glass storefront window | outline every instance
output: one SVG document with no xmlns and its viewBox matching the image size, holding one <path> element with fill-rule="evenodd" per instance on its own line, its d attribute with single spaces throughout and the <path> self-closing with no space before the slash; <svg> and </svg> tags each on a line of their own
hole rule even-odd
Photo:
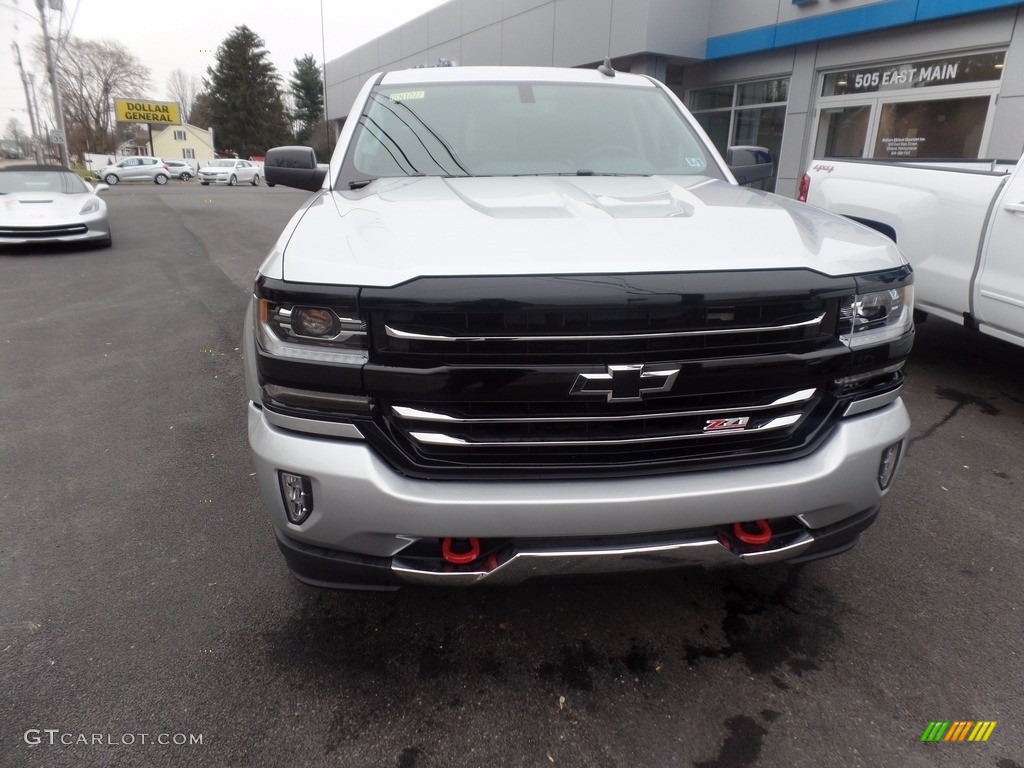
<svg viewBox="0 0 1024 768">
<path fill-rule="evenodd" d="M 856 106 L 825 108 L 821 110 L 818 125 L 818 131 L 814 154 L 815 158 L 848 158 L 863 157 L 871 109 L 871 105 L 858 105 Z"/>
<path fill-rule="evenodd" d="M 745 106 L 755 104 L 786 102 L 788 97 L 789 78 L 778 79 L 740 84 L 737 89 L 737 106 Z"/>
<path fill-rule="evenodd" d="M 997 52 L 878 66 L 824 75 L 821 93 L 823 97 L 940 86 L 1000 80 L 1006 52 Z"/>
<path fill-rule="evenodd" d="M 789 78 L 775 78 L 759 81 L 716 86 L 692 90 L 689 94 L 689 108 L 711 138 L 717 149 L 724 154 L 729 145 L 754 145 L 768 148 L 776 161 L 775 173 L 765 185 L 766 189 L 774 189 L 776 179 L 788 98 Z"/>
<path fill-rule="evenodd" d="M 757 108 L 738 110 L 733 144 L 742 145 L 756 145 L 765 146 L 771 149 L 776 160 L 781 147 L 786 108 L 780 107 Z"/>
<path fill-rule="evenodd" d="M 879 125 L 873 154 L 874 158 L 945 158 L 952 159 L 975 158 L 979 156 L 982 132 L 990 100 L 989 95 L 965 98 L 883 103 L 880 110 Z"/>
<path fill-rule="evenodd" d="M 690 95 L 690 110 L 716 109 L 715 108 L 729 107 L 733 106 L 733 85 L 722 85 L 692 91 Z"/>
<path fill-rule="evenodd" d="M 1006 51 L 986 51 L 913 61 L 882 63 L 844 71 L 826 73 L 822 76 L 814 150 L 814 158 L 870 157 L 884 159 L 975 159 L 986 150 L 985 143 L 1001 81 Z"/>
</svg>

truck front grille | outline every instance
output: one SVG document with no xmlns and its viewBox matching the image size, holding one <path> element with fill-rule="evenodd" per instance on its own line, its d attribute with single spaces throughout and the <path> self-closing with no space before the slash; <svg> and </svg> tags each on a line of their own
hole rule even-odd
<svg viewBox="0 0 1024 768">
<path fill-rule="evenodd" d="M 835 333 L 840 297 L 853 288 L 807 272 L 573 277 L 421 279 L 398 289 L 365 289 L 360 299 L 371 330 L 370 364 L 364 369 L 364 387 L 377 406 L 367 437 L 389 461 L 408 474 L 431 477 L 524 474 L 541 478 L 589 473 L 628 475 L 790 458 L 812 450 L 839 416 L 829 384 L 849 368 L 849 354 Z"/>
<path fill-rule="evenodd" d="M 754 347 L 765 349 L 819 336 L 827 313 L 819 306 L 793 301 L 749 302 L 697 307 L 641 307 L 634 309 L 594 309 L 485 312 L 388 312 L 379 348 L 388 354 L 454 361 L 474 361 L 490 356 L 503 359 L 585 360 L 596 355 L 617 355 L 631 358 L 640 355 L 689 355 Z"/>
<path fill-rule="evenodd" d="M 413 406 L 388 403 L 381 408 L 383 431 L 414 466 L 442 469 L 472 468 L 491 471 L 528 470 L 541 475 L 588 468 L 630 473 L 716 460 L 737 459 L 763 453 L 770 455 L 798 446 L 828 417 L 828 400 L 819 389 L 733 392 L 714 397 L 691 395 L 659 401 L 656 406 L 639 403 L 628 408 L 610 409 L 591 402 L 568 409 L 563 402 L 501 403 L 456 402 Z"/>
</svg>

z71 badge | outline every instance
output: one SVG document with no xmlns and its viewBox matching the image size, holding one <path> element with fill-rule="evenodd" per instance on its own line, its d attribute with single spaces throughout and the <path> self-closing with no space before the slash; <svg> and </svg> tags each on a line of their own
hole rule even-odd
<svg viewBox="0 0 1024 768">
<path fill-rule="evenodd" d="M 707 420 L 702 432 L 713 432 L 745 429 L 749 421 L 749 417 L 732 417 L 730 418 L 724 418 Z"/>
</svg>

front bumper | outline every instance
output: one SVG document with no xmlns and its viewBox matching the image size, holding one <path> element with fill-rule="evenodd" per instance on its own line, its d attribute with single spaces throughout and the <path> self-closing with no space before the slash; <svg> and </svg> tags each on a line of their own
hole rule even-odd
<svg viewBox="0 0 1024 768">
<path fill-rule="evenodd" d="M 86 218 L 59 224 L 51 224 L 23 233 L 10 229 L 0 228 L 0 246 L 22 246 L 105 242 L 110 236 L 110 228 L 105 214 L 100 217 Z M 82 226 L 88 228 L 83 232 L 71 232 L 65 231 Z"/>
<path fill-rule="evenodd" d="M 196 177 L 200 182 L 223 184 L 227 185 L 229 180 L 228 175 L 206 176 L 201 173 Z"/>
<path fill-rule="evenodd" d="M 111 229 L 91 229 L 80 234 L 56 234 L 56 236 L 26 238 L 9 236 L 9 234 L 0 234 L 0 246 L 41 246 L 64 245 L 75 245 L 81 243 L 105 243 L 111 236 Z"/>
<path fill-rule="evenodd" d="M 910 419 L 901 400 L 840 422 L 814 454 L 790 461 L 732 469 L 631 478 L 537 481 L 434 481 L 403 477 L 379 458 L 365 442 L 296 433 L 271 424 L 262 409 L 249 405 L 249 436 L 261 489 L 288 564 L 299 579 L 322 586 L 394 587 L 401 584 L 512 583 L 537 575 L 747 562 L 796 561 L 835 554 L 854 545 L 861 530 L 870 525 L 885 494 L 877 482 L 881 451 L 905 438 Z M 456 568 L 439 567 L 408 555 L 420 541 L 447 537 L 490 539 L 505 542 L 496 561 Z M 759 550 L 738 547 L 715 532 L 736 522 L 756 520 L 799 520 L 799 528 Z M 304 474 L 312 480 L 314 511 L 300 527 L 290 523 L 286 516 L 277 477 L 280 470 Z"/>
<path fill-rule="evenodd" d="M 301 543 L 276 530 L 277 543 L 293 575 L 301 581 L 318 587 L 392 590 L 410 584 L 430 586 L 515 585 L 534 577 L 652 571 L 680 567 L 716 567 L 739 564 L 800 563 L 837 555 L 850 549 L 859 541 L 860 534 L 874 523 L 879 509 L 873 508 L 821 529 L 802 533 L 778 547 L 742 548 L 722 537 L 682 533 L 654 536 L 627 544 L 604 543 L 582 539 L 525 541 L 507 545 L 502 553 L 467 566 L 431 563 L 421 558 L 405 558 L 400 554 L 392 558 L 372 557 L 330 550 Z"/>
</svg>

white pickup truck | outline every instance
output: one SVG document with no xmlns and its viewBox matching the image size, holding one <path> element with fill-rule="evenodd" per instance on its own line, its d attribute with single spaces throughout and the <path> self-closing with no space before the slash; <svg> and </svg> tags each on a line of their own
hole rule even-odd
<svg viewBox="0 0 1024 768">
<path fill-rule="evenodd" d="M 863 223 L 891 237 L 908 257 L 915 274 L 915 305 L 917 312 L 930 313 L 1024 347 L 1024 157 L 1018 162 L 986 161 L 918 164 L 859 160 L 816 160 L 802 180 L 799 200 Z"/>
</svg>

